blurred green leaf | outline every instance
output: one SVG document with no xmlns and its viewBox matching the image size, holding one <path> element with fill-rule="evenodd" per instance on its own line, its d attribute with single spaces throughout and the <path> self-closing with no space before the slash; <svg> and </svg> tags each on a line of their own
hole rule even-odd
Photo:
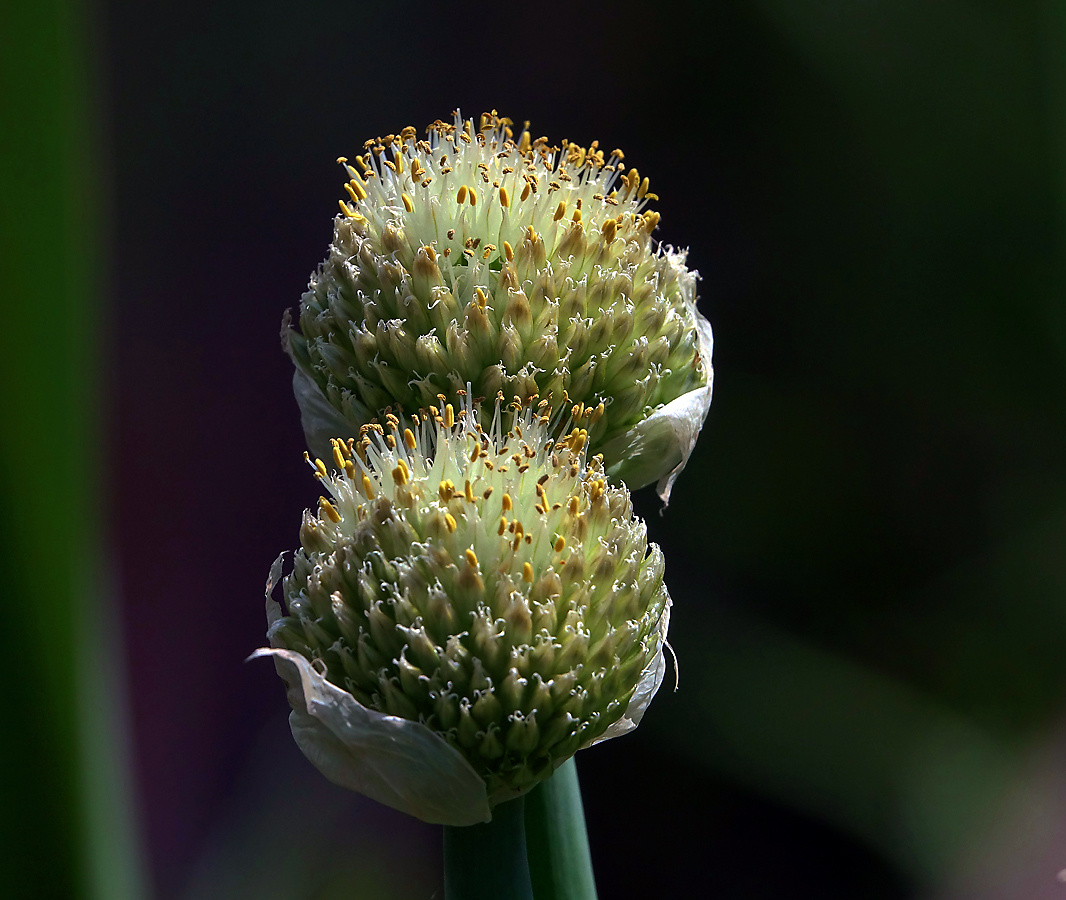
<svg viewBox="0 0 1066 900">
<path fill-rule="evenodd" d="M 127 750 L 121 712 L 121 642 L 117 640 L 113 599 L 104 589 L 106 537 L 101 523 L 100 396 L 101 285 L 105 222 L 97 171 L 95 99 L 84 6 L 75 0 L 0 4 L 0 294 L 4 301 L 6 336 L 0 358 L 0 555 L 7 615 L 1 644 L 8 674 L 6 719 L 10 731 L 0 743 L 0 807 L 3 811 L 4 887 L 8 895 L 123 900 L 144 895 L 130 817 Z"/>
</svg>

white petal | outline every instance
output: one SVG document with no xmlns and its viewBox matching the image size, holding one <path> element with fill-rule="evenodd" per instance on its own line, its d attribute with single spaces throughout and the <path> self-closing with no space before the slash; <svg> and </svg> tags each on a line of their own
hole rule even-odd
<svg viewBox="0 0 1066 900">
<path fill-rule="evenodd" d="M 655 411 L 629 431 L 600 448 L 605 457 L 620 461 L 608 467 L 608 473 L 622 479 L 632 491 L 658 480 L 657 491 L 664 504 L 668 504 L 673 484 L 688 462 L 710 407 L 712 392 L 713 372 L 709 372 L 706 385 L 681 396 Z"/>
<path fill-rule="evenodd" d="M 323 678 L 301 654 L 278 648 L 260 648 L 250 658 L 274 656 L 276 669 L 285 683 L 292 712 L 289 721 L 294 740 L 310 762 L 331 781 L 430 823 L 463 826 L 491 820 L 486 784 L 459 752 L 424 724 L 370 710 L 358 703 L 352 695 Z M 281 574 L 283 554 L 272 565 L 266 587 L 267 619 L 272 624 L 281 616 L 281 607 L 270 595 Z"/>
<path fill-rule="evenodd" d="M 492 819 L 485 783 L 458 751 L 423 724 L 362 707 L 349 693 L 325 680 L 301 654 L 281 649 L 261 648 L 251 658 L 274 656 L 277 671 L 286 684 L 291 707 L 290 726 L 295 741 L 309 761 L 332 782 L 430 823 L 464 827 Z"/>
<path fill-rule="evenodd" d="M 658 409 L 627 432 L 600 448 L 605 458 L 617 461 L 608 467 L 608 473 L 623 480 L 632 491 L 657 480 L 657 491 L 664 504 L 668 504 L 673 484 L 689 460 L 711 405 L 713 381 L 713 335 L 710 323 L 699 311 L 696 304 L 696 283 L 698 273 L 685 267 L 687 251 L 664 247 L 664 251 L 675 269 L 685 305 L 694 317 L 697 332 L 699 356 L 708 375 L 704 385 L 675 399 Z"/>
<path fill-rule="evenodd" d="M 282 551 L 271 566 L 265 588 L 265 598 L 268 629 L 282 617 L 281 605 L 273 599 L 272 594 L 273 589 L 280 579 L 286 551 Z"/>
<path fill-rule="evenodd" d="M 582 749 L 628 733 L 638 726 L 647 708 L 660 686 L 665 673 L 665 664 L 664 653 L 672 603 L 668 596 L 667 603 L 659 622 L 657 633 L 660 643 L 659 650 L 646 666 L 640 680 L 624 715 L 610 726 L 603 734 L 584 745 Z"/>
<path fill-rule="evenodd" d="M 681 457 L 679 462 L 658 480 L 656 489 L 665 507 L 668 503 L 674 483 L 687 464 L 709 411 L 712 397 L 713 381 L 713 371 L 708 362 L 708 378 L 705 386 L 682 396 L 651 415 L 641 426 L 655 427 L 652 423 L 659 417 L 659 421 L 668 423 L 673 432 Z M 711 343 L 709 322 L 700 315 L 696 321 L 701 337 L 701 347 Z M 710 360 L 709 349 L 706 358 Z"/>
</svg>

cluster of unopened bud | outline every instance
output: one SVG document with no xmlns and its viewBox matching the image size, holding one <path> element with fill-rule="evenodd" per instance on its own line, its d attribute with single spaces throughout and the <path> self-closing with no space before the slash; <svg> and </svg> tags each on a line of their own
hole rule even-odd
<svg viewBox="0 0 1066 900">
<path fill-rule="evenodd" d="M 579 405 L 563 412 L 550 402 L 518 398 L 506 408 L 497 397 L 490 426 L 482 426 L 478 403 L 466 393 L 458 416 L 442 395 L 438 405 L 403 419 L 388 412 L 381 423 L 363 425 L 357 438 L 333 441 L 331 462 L 312 460 L 313 471 L 326 490 L 316 513 L 305 513 L 292 573 L 284 579 L 285 615 L 270 628 L 271 645 L 303 655 L 319 674 L 369 709 L 426 726 L 460 752 L 485 782 L 491 803 L 522 793 L 582 747 L 592 743 L 624 715 L 640 682 L 662 653 L 669 604 L 660 549 L 647 543 L 645 525 L 633 515 L 626 486 L 608 483 L 600 457 L 590 457 L 586 410 Z"/>
<path fill-rule="evenodd" d="M 516 139 L 509 119 L 484 115 L 478 130 L 457 115 L 454 124 L 435 122 L 421 141 L 413 128 L 367 142 L 365 155 L 342 161 L 349 177 L 328 256 L 314 275 L 300 307 L 299 328 L 287 331 L 287 345 L 296 365 L 338 415 L 351 437 L 390 408 L 408 411 L 433 405 L 439 393 L 454 401 L 468 382 L 477 396 L 550 397 L 553 412 L 573 402 L 605 410 L 588 428 L 591 450 L 605 452 L 607 469 L 636 487 L 663 474 L 643 472 L 639 485 L 626 478 L 631 446 L 618 440 L 667 403 L 710 385 L 710 359 L 695 303 L 695 273 L 685 267 L 685 254 L 656 245 L 651 236 L 660 216 L 645 207 L 655 196 L 635 168 L 626 173 L 621 152 L 532 138 L 526 129 Z"/>
</svg>

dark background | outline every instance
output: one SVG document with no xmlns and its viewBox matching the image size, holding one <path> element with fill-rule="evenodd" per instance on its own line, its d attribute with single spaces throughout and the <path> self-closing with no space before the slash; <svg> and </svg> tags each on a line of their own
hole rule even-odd
<svg viewBox="0 0 1066 900">
<path fill-rule="evenodd" d="M 300 511 L 318 495 L 302 463 L 302 434 L 278 327 L 327 249 L 343 176 L 334 158 L 359 151 L 365 138 L 493 108 L 547 136 L 622 147 L 659 195 L 661 241 L 691 248 L 689 263 L 702 273 L 700 307 L 715 327 L 715 395 L 707 425 L 666 513 L 648 489 L 637 504 L 666 555 L 680 683 L 663 689 L 637 733 L 578 756 L 601 897 L 1066 898 L 1056 873 L 1066 867 L 1063 643 L 1066 638 L 1066 269 L 1066 19 L 1053 2 L 809 0 L 603 6 L 112 1 L 96 6 L 91 24 L 98 90 L 102 225 L 109 253 L 104 373 L 103 488 L 125 652 L 137 832 L 151 892 L 161 900 L 440 897 L 440 832 L 325 783 L 291 744 L 282 687 L 268 662 L 242 662 L 264 639 L 261 585 L 277 552 L 295 546 Z"/>
</svg>

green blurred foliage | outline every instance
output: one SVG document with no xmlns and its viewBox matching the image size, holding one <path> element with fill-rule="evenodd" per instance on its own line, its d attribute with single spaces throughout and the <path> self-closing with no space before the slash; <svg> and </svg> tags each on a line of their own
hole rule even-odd
<svg viewBox="0 0 1066 900">
<path fill-rule="evenodd" d="M 83 4 L 69 0 L 2 4 L 0 11 L 0 285 L 6 328 L 0 367 L 0 563 L 7 619 L 0 645 L 8 677 L 5 695 L 5 733 L 0 745 L 0 844 L 4 853 L 3 886 L 6 896 L 53 898 L 133 898 L 139 894 L 139 870 L 130 829 L 125 748 L 120 712 L 119 643 L 111 626 L 115 610 L 101 586 L 105 570 L 99 447 L 101 405 L 99 391 L 102 255 L 106 223 L 102 212 L 94 113 L 95 97 Z"/>
</svg>

